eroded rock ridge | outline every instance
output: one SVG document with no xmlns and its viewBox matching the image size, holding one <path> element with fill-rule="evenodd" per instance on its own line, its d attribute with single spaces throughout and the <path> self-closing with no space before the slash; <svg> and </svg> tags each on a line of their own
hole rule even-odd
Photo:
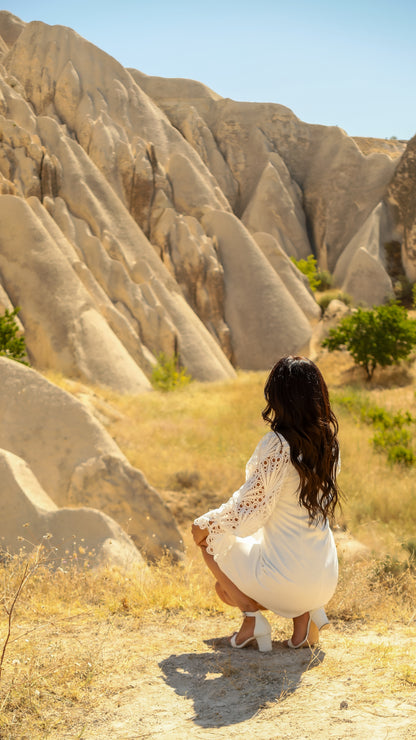
<svg viewBox="0 0 416 740">
<path fill-rule="evenodd" d="M 148 389 L 150 371 L 159 353 L 176 354 L 194 378 L 209 380 L 231 377 L 235 368 L 266 369 L 283 353 L 306 351 L 319 311 L 302 277 L 289 260 L 315 254 L 321 267 L 334 272 L 337 282 L 360 300 L 384 300 L 391 290 L 391 280 L 386 270 L 383 243 L 396 238 L 404 242 L 403 264 L 410 276 L 416 271 L 411 225 L 396 202 L 395 172 L 405 144 L 354 140 L 339 129 L 305 124 L 281 105 L 240 103 L 224 99 L 196 81 L 154 78 L 128 69 L 68 28 L 23 22 L 6 11 L 0 11 L 0 219 L 0 308 L 18 306 L 30 357 L 34 367 L 59 369 L 64 374 L 132 393 Z"/>
</svg>

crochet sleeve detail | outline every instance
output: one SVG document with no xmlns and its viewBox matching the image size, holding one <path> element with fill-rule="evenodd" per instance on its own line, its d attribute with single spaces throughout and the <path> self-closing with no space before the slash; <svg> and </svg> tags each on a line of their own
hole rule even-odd
<svg viewBox="0 0 416 740">
<path fill-rule="evenodd" d="M 207 544 L 207 552 L 214 554 L 214 543 L 218 535 L 229 534 L 235 536 L 244 537 L 253 534 L 265 524 L 275 506 L 290 460 L 289 446 L 271 431 L 261 441 L 247 464 L 246 473 L 246 480 L 239 490 L 235 492 L 229 500 L 217 509 L 210 511 L 194 521 L 197 526 L 208 529 Z"/>
</svg>

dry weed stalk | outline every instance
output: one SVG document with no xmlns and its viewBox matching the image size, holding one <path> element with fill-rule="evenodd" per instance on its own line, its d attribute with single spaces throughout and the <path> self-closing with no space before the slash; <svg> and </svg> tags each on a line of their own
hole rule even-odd
<svg viewBox="0 0 416 740">
<path fill-rule="evenodd" d="M 24 587 L 27 582 L 33 575 L 44 560 L 44 545 L 38 545 L 25 561 L 23 569 L 17 580 L 17 585 L 9 601 L 7 603 L 7 594 L 3 594 L 2 600 L 3 602 L 2 606 L 7 616 L 7 620 L 6 635 L 3 644 L 0 657 L 0 680 L 1 680 L 4 661 L 8 645 L 11 637 L 13 617 L 17 603 L 22 593 Z"/>
</svg>

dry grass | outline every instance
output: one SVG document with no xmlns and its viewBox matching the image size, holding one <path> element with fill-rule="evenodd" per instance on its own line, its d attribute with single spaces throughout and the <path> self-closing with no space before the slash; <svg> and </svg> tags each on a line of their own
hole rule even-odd
<svg viewBox="0 0 416 740">
<path fill-rule="evenodd" d="M 247 451 L 254 447 L 265 428 L 260 416 L 264 403 L 263 391 L 265 373 L 241 373 L 237 381 L 208 385 L 195 382 L 173 394 L 159 392 L 118 400 L 117 407 L 123 414 L 123 418 L 109 425 L 109 430 L 132 463 L 143 470 L 147 470 L 147 476 L 157 488 L 167 488 L 174 481 L 178 471 L 198 471 L 201 489 L 217 491 L 220 497 L 240 483 L 241 473 L 247 458 Z"/>
<path fill-rule="evenodd" d="M 394 158 L 401 156 L 406 146 L 406 142 L 398 140 L 390 140 L 366 137 L 353 137 L 355 142 L 365 156 L 375 153 L 380 153 L 387 154 L 389 157 Z"/>
<path fill-rule="evenodd" d="M 165 650 L 171 655 L 186 626 L 188 649 L 201 649 L 201 633 L 209 635 L 219 630 L 230 631 L 236 614 L 213 596 L 212 581 L 190 541 L 188 522 L 197 514 L 221 501 L 240 485 L 246 460 L 265 429 L 262 419 L 264 373 L 241 373 L 236 381 L 206 386 L 196 383 L 170 394 L 154 393 L 132 398 L 58 379 L 59 383 L 88 402 L 106 423 L 107 428 L 134 465 L 138 466 L 165 497 L 180 520 L 187 549 L 183 564 L 173 564 L 165 559 L 155 566 L 126 574 L 118 570 L 50 571 L 46 565 L 39 568 L 27 584 L 17 606 L 0 686 L 0 738 L 17 740 L 41 738 L 82 738 L 87 715 L 100 705 L 102 692 L 121 691 L 127 676 L 140 672 L 154 681 L 155 662 Z M 415 634 L 416 574 L 400 544 L 414 534 L 416 515 L 414 472 L 396 465 L 393 469 L 371 447 L 371 429 L 356 422 L 345 410 L 339 408 L 343 465 L 341 484 L 346 496 L 340 521 L 372 550 L 371 557 L 353 562 L 341 559 L 339 588 L 327 609 L 335 624 L 337 640 L 319 669 L 321 680 L 342 681 L 350 654 L 364 668 L 359 680 L 363 696 L 372 696 L 365 672 L 371 664 L 373 689 L 379 691 L 384 677 L 388 675 L 387 695 L 414 689 L 416 678 L 414 664 L 406 652 L 409 638 Z M 368 390 L 380 405 L 415 410 L 414 386 L 411 374 L 400 388 L 385 375 Z M 362 381 L 346 362 L 323 356 L 322 367 L 335 395 L 346 383 L 361 387 Z M 12 596 L 21 574 L 22 560 L 0 565 L 3 600 Z M 240 658 L 219 657 L 214 666 L 224 680 L 239 683 L 241 676 Z M 274 636 L 280 639 L 288 635 L 286 621 L 273 616 Z M 404 641 L 386 642 L 391 627 L 399 629 Z M 6 625 L 6 614 L 0 620 L 0 648 Z M 144 633 L 147 642 L 137 651 L 134 643 Z M 359 648 L 363 626 L 369 640 Z M 288 698 L 283 686 L 280 700 Z"/>
<path fill-rule="evenodd" d="M 45 566 L 35 573 L 18 605 L 0 689 L 0 738 L 14 740 L 43 738 L 110 737 L 110 734 L 82 734 L 87 716 L 103 703 L 102 693 L 122 692 L 133 676 L 142 697 L 145 690 L 137 676 L 147 676 L 149 684 L 156 680 L 161 657 L 172 662 L 175 655 L 184 653 L 184 662 L 189 661 L 189 651 L 201 656 L 201 635 L 230 634 L 236 622 L 235 611 L 218 601 L 213 594 L 212 580 L 186 534 L 188 550 L 184 564 L 174 564 L 164 559 L 156 566 L 127 573 L 114 569 L 99 571 L 51 571 Z M 337 636 L 334 645 L 328 636 L 324 642 L 332 647 L 320 668 L 320 683 L 344 680 L 350 655 L 366 669 L 359 679 L 360 691 L 369 691 L 366 670 L 379 671 L 375 690 L 374 675 L 371 684 L 375 693 L 386 674 L 390 677 L 387 695 L 416 686 L 415 667 L 408 653 L 408 639 L 386 644 L 392 625 L 401 625 L 401 635 L 415 636 L 416 573 L 407 570 L 396 579 L 383 571 L 384 561 L 363 560 L 356 562 L 341 561 L 339 588 L 328 609 Z M 211 669 L 205 680 L 217 677 L 247 691 L 247 662 L 221 651 L 210 658 L 208 652 L 203 660 Z M 276 668 L 260 664 L 255 652 L 249 674 L 266 687 L 276 672 Z M 7 568 L 3 565 L 1 577 L 9 595 L 19 580 L 22 564 L 17 558 Z M 283 640 L 290 633 L 287 621 L 271 615 L 274 640 Z M 282 684 L 279 701 L 286 700 L 294 690 L 289 676 Z M 360 641 L 365 635 L 368 642 L 359 650 Z M 285 654 L 275 653 L 276 659 L 285 660 Z"/>
<path fill-rule="evenodd" d="M 117 395 L 99 388 L 93 392 L 80 384 L 61 380 L 62 385 L 84 399 L 87 394 L 91 406 L 106 423 L 107 429 L 133 465 L 142 470 L 151 484 L 157 488 L 182 524 L 186 524 L 203 511 L 218 505 L 240 486 L 243 480 L 245 464 L 260 437 L 268 429 L 260 417 L 264 402 L 263 389 L 266 373 L 239 373 L 235 381 L 207 385 L 195 382 L 173 393 L 154 392 L 133 397 Z M 339 419 L 342 456 L 342 471 L 339 482 L 346 496 L 338 521 L 365 544 L 379 552 L 399 552 L 402 542 L 413 535 L 416 518 L 416 477 L 412 468 L 388 465 L 384 456 L 373 449 L 371 438 L 374 432 L 369 426 L 359 422 L 335 402 L 338 393 L 345 393 L 347 385 L 354 392 L 367 394 L 372 401 L 391 410 L 406 409 L 416 415 L 414 368 L 406 366 L 377 371 L 371 385 L 366 382 L 364 372 L 353 365 L 348 355 L 339 352 L 321 355 L 320 365 L 335 400 L 334 406 Z"/>
</svg>

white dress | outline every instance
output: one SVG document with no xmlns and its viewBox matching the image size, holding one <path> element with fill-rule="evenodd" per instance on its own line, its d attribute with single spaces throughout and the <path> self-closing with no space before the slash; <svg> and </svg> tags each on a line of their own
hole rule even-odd
<svg viewBox="0 0 416 740">
<path fill-rule="evenodd" d="M 210 531 L 207 537 L 207 551 L 213 555 L 219 567 L 241 591 L 280 616 L 291 618 L 325 605 L 334 593 L 338 576 L 337 552 L 328 521 L 310 524 L 307 510 L 298 503 L 299 474 L 291 462 L 289 446 L 284 438 L 270 431 L 261 440 L 246 466 L 246 481 L 225 504 L 197 518 L 195 524 Z"/>
</svg>

